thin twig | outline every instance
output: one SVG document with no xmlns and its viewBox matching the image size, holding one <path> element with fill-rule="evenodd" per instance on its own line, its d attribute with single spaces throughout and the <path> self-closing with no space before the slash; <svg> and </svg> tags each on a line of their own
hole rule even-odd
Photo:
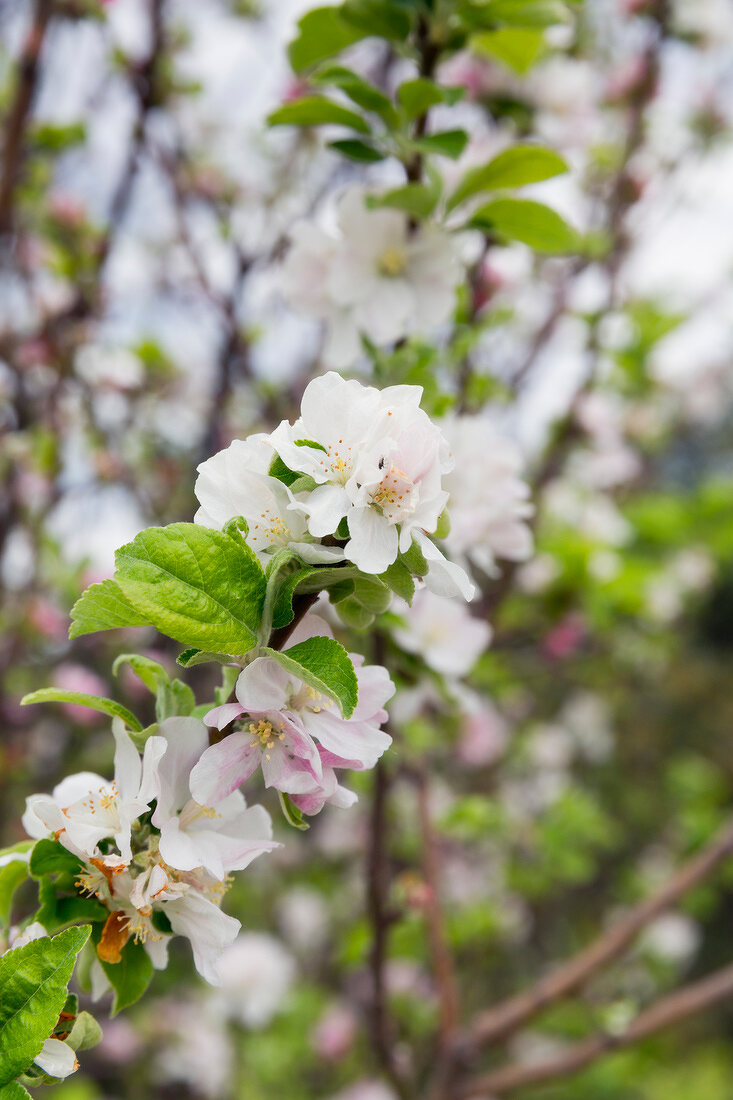
<svg viewBox="0 0 733 1100">
<path fill-rule="evenodd" d="M 18 66 L 18 79 L 14 97 L 8 114 L 3 151 L 2 172 L 0 176 L 0 233 L 6 233 L 11 229 L 13 220 L 13 201 L 24 149 L 26 129 L 37 87 L 40 55 L 52 9 L 52 0 L 36 0 L 32 22 L 22 48 Z"/>
<path fill-rule="evenodd" d="M 632 909 L 625 917 L 578 954 L 563 964 L 531 988 L 481 1013 L 468 1030 L 466 1040 L 469 1047 L 474 1048 L 503 1040 L 554 1002 L 579 990 L 603 967 L 622 955 L 642 929 L 712 873 L 733 851 L 733 820 L 730 820 L 710 843 L 684 865 L 653 895 Z"/>
<path fill-rule="evenodd" d="M 447 1045 L 453 1036 L 458 1024 L 459 1010 L 458 990 L 454 965 L 445 929 L 440 899 L 441 895 L 440 857 L 438 844 L 431 818 L 429 785 L 425 767 L 420 767 L 415 772 L 419 820 L 422 848 L 422 868 L 427 888 L 425 907 L 433 965 L 439 997 L 440 1011 L 440 1026 L 439 1039 L 441 1047 Z"/>
<path fill-rule="evenodd" d="M 458 1100 L 468 1100 L 472 1097 L 502 1096 L 528 1086 L 570 1076 L 608 1053 L 626 1048 L 661 1030 L 700 1012 L 733 995 L 733 964 L 708 977 L 685 987 L 662 998 L 640 1013 L 627 1029 L 619 1033 L 600 1033 L 574 1044 L 556 1057 L 534 1065 L 510 1065 L 477 1077 L 458 1090 Z"/>
</svg>

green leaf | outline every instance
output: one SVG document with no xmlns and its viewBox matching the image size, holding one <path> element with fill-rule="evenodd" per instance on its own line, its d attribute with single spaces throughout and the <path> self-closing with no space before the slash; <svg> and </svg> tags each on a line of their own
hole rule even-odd
<svg viewBox="0 0 733 1100">
<path fill-rule="evenodd" d="M 465 89 L 442 86 L 427 78 L 422 77 L 402 83 L 397 92 L 398 101 L 406 120 L 413 120 L 423 115 L 432 107 L 444 103 L 453 104 L 462 98 L 465 93 Z"/>
<path fill-rule="evenodd" d="M 541 30 L 517 27 L 503 27 L 497 30 L 474 35 L 470 41 L 470 46 L 476 53 L 497 59 L 514 71 L 522 75 L 528 72 L 544 50 L 544 36 Z"/>
<path fill-rule="evenodd" d="M 544 27 L 568 22 L 569 14 L 565 5 L 557 0 L 491 0 L 482 5 L 481 10 L 490 19 L 510 26 L 527 27 Z"/>
<path fill-rule="evenodd" d="M 294 613 L 292 603 L 296 588 L 305 580 L 315 576 L 320 572 L 316 567 L 308 566 L 302 566 L 284 578 L 277 593 L 273 609 L 272 627 L 276 629 L 288 625 L 294 619 Z"/>
<path fill-rule="evenodd" d="M 140 731 L 142 726 L 138 719 L 125 707 L 113 700 L 106 698 L 58 688 L 49 687 L 38 690 L 23 697 L 20 702 L 21 706 L 50 702 L 68 703 L 83 706 L 103 713 L 113 717 L 119 717 L 133 730 Z"/>
<path fill-rule="evenodd" d="M 428 563 L 423 553 L 416 542 L 414 540 L 409 550 L 404 553 L 400 554 L 398 560 L 402 562 L 408 570 L 412 576 L 417 576 L 421 577 L 427 574 L 429 567 Z"/>
<path fill-rule="evenodd" d="M 81 860 L 56 840 L 44 838 L 36 841 L 30 856 L 29 865 L 30 874 L 37 879 L 49 874 L 58 873 L 67 873 L 73 876 L 77 876 L 83 867 Z"/>
<path fill-rule="evenodd" d="M 222 705 L 230 699 L 237 680 L 241 671 L 240 667 L 225 666 L 222 670 L 222 684 L 216 688 L 214 693 L 216 706 Z"/>
<path fill-rule="evenodd" d="M 415 584 L 411 573 L 404 562 L 398 558 L 380 577 L 395 593 L 411 605 L 415 590 Z"/>
<path fill-rule="evenodd" d="M 20 842 L 14 846 L 0 851 L 0 859 L 5 860 L 0 867 L 0 925 L 8 926 L 10 922 L 11 909 L 13 897 L 16 891 L 29 876 L 29 853 L 34 843 L 33 839 Z"/>
<path fill-rule="evenodd" d="M 96 583 L 87 588 L 71 609 L 72 624 L 69 630 L 69 638 L 74 639 L 85 634 L 108 629 L 148 625 L 147 619 L 136 611 L 126 598 L 117 584 L 111 578 L 100 583 Z"/>
<path fill-rule="evenodd" d="M 350 595 L 337 602 L 336 607 L 339 616 L 346 626 L 356 630 L 366 630 L 374 621 L 375 615 L 351 595 Z"/>
<path fill-rule="evenodd" d="M 355 161 L 367 163 L 374 163 L 385 159 L 385 154 L 381 152 L 373 146 L 364 142 L 355 139 L 351 140 L 346 140 L 330 142 L 329 147 L 339 152 L 344 156 Z"/>
<path fill-rule="evenodd" d="M 5 1085 L 29 1068 L 53 1029 L 67 997 L 67 988 L 79 952 L 89 937 L 90 928 L 70 928 L 53 938 L 44 937 L 7 953 L 0 958 L 0 1086 Z"/>
<path fill-rule="evenodd" d="M 184 668 L 190 668 L 202 664 L 217 662 L 224 664 L 231 664 L 231 656 L 226 654 L 205 651 L 195 648 L 188 648 L 179 654 L 176 659 L 177 663 Z"/>
<path fill-rule="evenodd" d="M 354 102 L 363 109 L 378 114 L 389 125 L 396 125 L 398 121 L 398 116 L 390 98 L 382 92 L 379 88 L 348 68 L 340 66 L 330 66 L 320 72 L 313 78 L 315 83 L 331 85 L 338 87 Z"/>
<path fill-rule="evenodd" d="M 142 655 L 128 653 L 119 655 L 114 662 L 112 668 L 113 675 L 118 676 L 120 667 L 125 664 L 129 665 L 133 671 L 152 694 L 156 696 L 161 688 L 169 684 L 170 680 L 167 671 L 160 663 Z"/>
<path fill-rule="evenodd" d="M 347 0 L 340 9 L 342 19 L 348 24 L 359 30 L 362 36 L 374 36 L 403 43 L 410 33 L 411 21 L 409 14 L 398 6 L 394 0 Z"/>
<path fill-rule="evenodd" d="M 310 10 L 298 22 L 299 33 L 287 49 L 291 66 L 296 73 L 300 73 L 320 62 L 339 53 L 353 43 L 364 37 L 364 32 L 343 20 L 339 8 L 331 6 Z"/>
<path fill-rule="evenodd" d="M 373 615 L 380 614 L 387 609 L 391 601 L 391 593 L 389 588 L 383 581 L 376 577 L 362 577 L 354 581 L 353 597 L 359 604 Z"/>
<path fill-rule="evenodd" d="M 136 1002 L 147 990 L 153 975 L 153 965 L 143 945 L 130 940 L 121 951 L 120 963 L 110 963 L 100 960 L 100 964 L 113 988 L 114 994 L 112 1008 L 110 1015 L 114 1017 L 121 1011 Z"/>
<path fill-rule="evenodd" d="M 69 1046 L 77 1053 L 92 1048 L 102 1040 L 102 1030 L 96 1019 L 87 1010 L 78 1014 L 66 1041 Z"/>
<path fill-rule="evenodd" d="M 472 217 L 470 225 L 495 233 L 503 238 L 520 241 L 541 252 L 562 253 L 577 250 L 580 244 L 579 236 L 558 213 L 545 205 L 533 200 L 507 199 L 495 200 L 479 208 Z"/>
<path fill-rule="evenodd" d="M 366 199 L 366 205 L 370 208 L 388 207 L 401 210 L 417 218 L 427 218 L 434 211 L 441 193 L 431 184 L 412 182 L 403 186 L 389 191 L 380 196 L 372 196 Z"/>
<path fill-rule="evenodd" d="M 567 171 L 567 165 L 563 158 L 553 151 L 540 146 L 518 145 L 501 152 L 487 164 L 468 171 L 451 196 L 447 205 L 449 210 L 479 192 L 521 186 L 542 181 Z"/>
<path fill-rule="evenodd" d="M 283 652 L 266 647 L 262 650 L 276 660 L 283 668 L 315 689 L 333 699 L 338 703 L 344 718 L 349 718 L 355 709 L 358 699 L 358 685 L 354 667 L 348 654 L 340 643 L 329 637 L 317 636 L 308 639 L 291 647 Z"/>
<path fill-rule="evenodd" d="M 370 127 L 362 116 L 340 105 L 325 97 L 312 95 L 287 104 L 277 109 L 268 116 L 267 121 L 270 126 L 286 125 L 305 126 L 313 126 L 329 124 L 343 125 L 362 133 L 370 133 Z"/>
<path fill-rule="evenodd" d="M 13 1081 L 0 1089 L 0 1100 L 31 1100 L 30 1093 L 17 1081 Z"/>
<path fill-rule="evenodd" d="M 117 552 L 115 578 L 132 604 L 162 633 L 181 643 L 210 651 L 242 655 L 255 645 L 265 594 L 265 577 L 256 555 L 230 525 L 222 533 L 195 524 L 177 523 L 161 528 L 149 528 Z"/>
<path fill-rule="evenodd" d="M 413 140 L 411 144 L 420 152 L 445 156 L 455 160 L 459 158 L 464 150 L 469 137 L 465 130 L 457 130 L 444 131 L 425 136 L 419 139 Z"/>
<path fill-rule="evenodd" d="M 121 665 L 128 664 L 149 690 L 156 698 L 156 720 L 160 722 L 171 716 L 189 715 L 195 706 L 195 698 L 191 688 L 178 679 L 171 680 L 165 668 L 157 662 L 147 657 L 136 654 L 122 654 L 113 663 L 113 672 L 116 676 Z"/>
<path fill-rule="evenodd" d="M 297 829 L 302 831 L 306 831 L 311 827 L 305 820 L 301 810 L 293 803 L 287 794 L 279 791 L 278 794 L 283 815 L 288 824 Z"/>
</svg>

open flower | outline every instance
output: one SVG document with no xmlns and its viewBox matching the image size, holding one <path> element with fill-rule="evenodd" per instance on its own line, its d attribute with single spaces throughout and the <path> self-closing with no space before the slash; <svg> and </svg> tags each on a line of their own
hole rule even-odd
<svg viewBox="0 0 733 1100">
<path fill-rule="evenodd" d="M 300 418 L 292 425 L 284 420 L 272 434 L 270 441 L 289 469 L 311 476 L 318 486 L 290 507 L 302 509 L 308 515 L 308 529 L 315 538 L 334 534 L 342 520 L 347 519 L 350 537 L 345 547 L 345 556 L 366 573 L 379 574 L 410 548 L 415 537 L 422 547 L 436 528 L 449 496 L 441 481 L 454 465 L 446 440 L 421 407 L 422 387 L 396 385 L 380 391 L 330 372 L 310 382 L 303 396 Z M 458 565 L 448 574 L 467 598 L 473 589 Z M 443 555 L 430 542 L 437 575 Z"/>
<path fill-rule="evenodd" d="M 395 690 L 385 669 L 380 666 L 364 666 L 361 656 L 353 655 L 359 687 L 359 703 L 350 719 L 342 719 L 331 699 L 323 695 L 286 670 L 272 657 L 258 657 L 241 672 L 236 689 L 238 702 L 213 709 L 204 720 L 221 728 L 246 714 L 241 728 L 206 750 L 190 775 L 192 796 L 202 803 L 216 802 L 227 797 L 261 765 L 266 784 L 288 793 L 300 805 L 301 796 L 309 808 L 333 800 L 342 805 L 354 800 L 336 783 L 333 767 L 371 768 L 392 741 L 379 727 L 387 717 L 383 707 Z M 289 639 L 290 647 L 312 636 L 332 636 L 328 624 L 313 614 L 301 622 Z"/>
<path fill-rule="evenodd" d="M 155 793 L 155 769 L 166 747 L 165 739 L 151 736 L 146 743 L 142 760 L 120 718 L 114 718 L 112 727 L 116 746 L 114 765 L 114 781 L 110 783 L 95 773 L 83 772 L 68 777 L 55 787 L 51 796 L 41 794 L 28 797 L 22 821 L 27 834 L 38 839 L 52 834 L 69 850 L 84 859 L 98 855 L 97 844 L 105 838 L 113 838 L 124 863 L 132 859 L 131 842 L 131 827 L 133 822 L 148 810 Z"/>
<path fill-rule="evenodd" d="M 522 478 L 523 459 L 516 442 L 499 432 L 488 415 L 448 416 L 439 423 L 450 444 L 455 460 L 455 466 L 445 479 L 444 484 L 449 493 L 450 531 L 445 541 L 449 552 L 459 560 L 471 559 L 488 575 L 496 574 L 496 558 L 525 562 L 532 554 L 533 542 L 528 520 L 533 514 L 529 487 Z"/>
<path fill-rule="evenodd" d="M 391 209 L 370 209 L 364 204 L 368 194 L 359 186 L 345 190 L 338 207 L 338 234 L 334 236 L 309 223 L 301 223 L 291 234 L 291 248 L 283 266 L 282 283 L 285 295 L 296 308 L 326 321 L 328 329 L 324 358 L 330 366 L 350 365 L 360 354 L 362 333 L 378 344 L 392 343 L 412 333 L 431 331 L 448 320 L 454 308 L 456 288 L 464 272 L 460 240 L 434 224 L 411 227 L 408 214 Z"/>
<path fill-rule="evenodd" d="M 308 532 L 306 518 L 301 511 L 293 507 L 296 498 L 282 482 L 267 473 L 275 453 L 265 434 L 258 434 L 243 440 L 235 440 L 226 448 L 199 465 L 195 493 L 201 505 L 194 518 L 195 523 L 220 530 L 233 517 L 243 515 L 249 528 L 245 539 L 263 562 L 277 549 L 289 547 L 308 563 L 315 564 L 342 560 L 344 555 L 340 547 L 328 547 L 316 542 Z"/>
<path fill-rule="evenodd" d="M 192 770 L 209 744 L 206 726 L 197 719 L 189 717 L 170 717 L 160 725 L 159 732 L 168 745 L 157 770 L 157 802 L 151 823 L 160 830 L 159 851 L 164 861 L 172 868 L 189 871 L 202 867 L 217 879 L 223 880 L 230 871 L 243 869 L 259 855 L 280 846 L 273 841 L 271 820 L 266 810 L 260 806 L 247 807 L 244 797 L 239 791 L 234 791 L 223 800 L 212 805 L 201 805 L 191 797 L 189 779 Z"/>
<path fill-rule="evenodd" d="M 479 657 L 489 645 L 492 633 L 488 623 L 471 615 L 465 605 L 438 596 L 425 589 L 416 592 L 411 608 L 401 600 L 394 600 L 394 609 L 403 617 L 404 625 L 395 627 L 393 633 L 398 644 L 408 652 L 419 655 L 431 669 L 451 678 L 464 676 L 470 672 Z"/>
</svg>

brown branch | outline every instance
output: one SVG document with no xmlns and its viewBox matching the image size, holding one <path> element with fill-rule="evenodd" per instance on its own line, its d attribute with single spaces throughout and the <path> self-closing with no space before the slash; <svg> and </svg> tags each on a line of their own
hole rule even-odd
<svg viewBox="0 0 733 1100">
<path fill-rule="evenodd" d="M 702 1011 L 733 995 L 733 964 L 714 974 L 664 997 L 640 1013 L 627 1029 L 620 1033 L 601 1033 L 578 1042 L 556 1057 L 534 1065 L 510 1065 L 477 1077 L 458 1090 L 459 1100 L 468 1100 L 472 1097 L 502 1096 L 524 1087 L 570 1076 L 608 1053 L 626 1048 L 661 1030 Z"/>
<path fill-rule="evenodd" d="M 18 78 L 14 97 L 8 114 L 3 153 L 2 173 L 0 177 L 0 233 L 10 232 L 13 220 L 13 201 L 22 159 L 25 134 L 38 82 L 40 56 L 52 8 L 52 0 L 36 0 L 32 22 L 22 48 L 18 68 Z"/>
<path fill-rule="evenodd" d="M 459 1017 L 459 997 L 454 965 L 446 934 L 441 906 L 440 859 L 437 840 L 431 818 L 428 780 L 425 768 L 421 766 L 415 773 L 417 791 L 418 813 L 422 846 L 422 867 L 427 889 L 425 908 L 430 946 L 440 1003 L 440 1023 L 439 1038 L 441 1047 L 447 1045 L 455 1033 Z"/>
<path fill-rule="evenodd" d="M 529 989 L 481 1013 L 469 1029 L 465 1041 L 468 1050 L 503 1040 L 554 1002 L 577 991 L 600 969 L 622 955 L 642 929 L 713 872 L 733 851 L 733 821 L 729 821 L 714 839 L 675 873 L 659 891 L 635 907 L 621 920 L 587 947 Z"/>
<path fill-rule="evenodd" d="M 369 844 L 367 860 L 367 914 L 372 930 L 372 941 L 369 962 L 371 978 L 371 998 L 369 1023 L 372 1045 L 381 1069 L 402 1100 L 409 1100 L 410 1092 L 395 1059 L 393 1035 L 388 1013 L 385 976 L 388 934 L 393 918 L 387 906 L 390 874 L 387 847 L 387 806 L 390 781 L 385 765 L 380 760 L 375 767 L 369 831 Z"/>
</svg>

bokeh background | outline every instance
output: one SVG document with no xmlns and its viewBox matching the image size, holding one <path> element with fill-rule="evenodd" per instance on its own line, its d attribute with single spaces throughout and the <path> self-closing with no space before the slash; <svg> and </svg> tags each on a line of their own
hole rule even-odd
<svg viewBox="0 0 733 1100">
<path fill-rule="evenodd" d="M 447 180 L 521 136 L 549 144 L 566 156 L 571 172 L 527 191 L 551 203 L 599 247 L 581 257 L 539 258 L 522 244 L 489 248 L 475 264 L 451 325 L 432 343 L 416 341 L 357 366 L 365 380 L 424 384 L 428 411 L 488 409 L 523 449 L 535 500 L 535 556 L 487 581 L 473 614 L 491 621 L 495 637 L 485 653 L 467 653 L 461 682 L 435 658 L 425 681 L 409 651 L 396 644 L 390 658 L 401 688 L 392 708 L 399 746 L 390 787 L 388 996 L 405 1058 L 428 1058 L 437 1007 L 425 927 L 429 913 L 413 767 L 428 775 L 447 926 L 468 1014 L 529 983 L 650 892 L 725 821 L 733 799 L 733 143 L 733 8 L 727 0 L 584 0 L 566 24 L 535 32 L 535 57 L 516 66 L 476 48 L 450 58 L 441 75 L 467 91 L 459 106 L 435 110 L 434 125 L 464 126 L 472 138 L 460 164 L 440 161 Z M 193 517 L 195 465 L 231 440 L 293 416 L 306 381 L 321 370 L 322 331 L 288 305 L 279 282 L 290 229 L 299 217 L 329 221 L 338 191 L 351 181 L 400 179 L 395 165 L 348 165 L 313 130 L 267 129 L 266 114 L 303 89 L 286 56 L 303 0 L 0 0 L 0 105 L 2 112 L 0 323 L 0 829 L 6 845 L 20 839 L 23 800 L 72 770 L 109 768 L 110 740 L 103 717 L 74 707 L 20 709 L 22 694 L 48 684 L 113 695 L 147 713 L 133 677 L 112 681 L 111 661 L 124 648 L 117 633 L 67 642 L 68 611 L 84 585 L 111 574 L 114 549 L 145 526 Z M 228 904 L 246 930 L 231 952 L 222 990 L 204 989 L 183 949 L 137 1009 L 106 1024 L 104 1041 L 54 1094 L 61 1100 L 186 1097 L 387 1100 L 369 1029 L 369 959 L 373 933 L 365 912 L 371 781 L 355 777 L 361 799 L 345 826 L 339 810 L 327 807 L 306 836 L 287 832 L 283 850 L 241 875 Z M 725 865 L 649 926 L 626 957 L 509 1041 L 512 1061 L 544 1059 L 594 1028 L 619 1026 L 654 997 L 731 961 L 733 868 Z M 572 1078 L 516 1095 L 557 1100 L 726 1100 L 733 1096 L 733 1010 L 724 1004 Z M 353 67 L 390 89 L 411 70 L 398 51 L 368 40 L 349 51 Z M 145 650 L 173 669 L 175 653 L 151 633 Z M 411 625 L 425 654 L 431 623 Z"/>
</svg>

